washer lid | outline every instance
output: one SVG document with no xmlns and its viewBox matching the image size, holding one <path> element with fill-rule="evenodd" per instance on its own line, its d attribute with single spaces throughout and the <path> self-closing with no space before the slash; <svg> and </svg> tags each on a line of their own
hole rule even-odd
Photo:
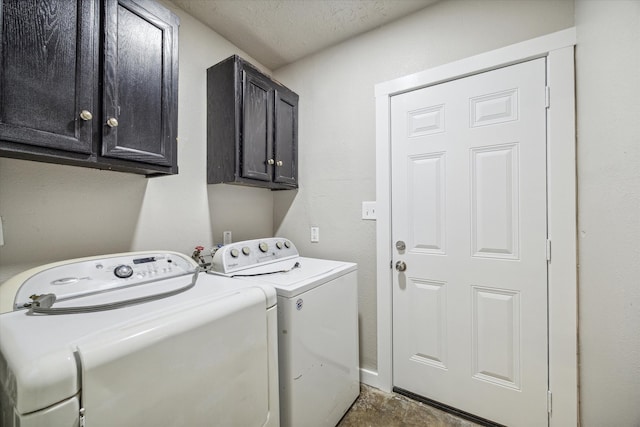
<svg viewBox="0 0 640 427">
<path fill-rule="evenodd" d="M 238 274 L 231 276 L 237 279 L 243 279 L 270 285 L 274 287 L 278 295 L 289 298 L 300 294 L 336 278 L 358 269 L 356 263 L 311 258 L 299 257 L 295 259 L 287 260 L 261 267 L 245 270 Z M 298 267 L 292 268 L 297 263 Z"/>
</svg>

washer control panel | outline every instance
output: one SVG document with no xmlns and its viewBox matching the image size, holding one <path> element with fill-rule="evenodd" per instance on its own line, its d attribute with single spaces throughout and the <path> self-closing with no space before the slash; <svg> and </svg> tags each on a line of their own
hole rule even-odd
<svg viewBox="0 0 640 427">
<path fill-rule="evenodd" d="M 145 252 L 85 259 L 71 260 L 67 262 L 44 266 L 24 281 L 20 286 L 16 294 L 14 302 L 14 309 L 18 309 L 31 302 L 30 296 L 51 293 L 55 294 L 58 301 L 101 292 L 105 292 L 117 289 L 188 274 L 194 272 L 197 266 L 188 256 L 179 253 Z"/>
<path fill-rule="evenodd" d="M 298 257 L 299 254 L 295 246 L 290 240 L 278 237 L 268 238 L 237 242 L 224 246 L 217 250 L 213 257 L 211 269 L 217 273 L 230 274 L 241 270 L 292 258 Z"/>
</svg>

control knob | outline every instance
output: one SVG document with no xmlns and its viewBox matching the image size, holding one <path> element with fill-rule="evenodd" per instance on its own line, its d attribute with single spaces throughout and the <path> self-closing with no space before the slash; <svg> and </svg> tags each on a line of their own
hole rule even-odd
<svg viewBox="0 0 640 427">
<path fill-rule="evenodd" d="M 114 269 L 114 273 L 116 277 L 121 278 L 127 278 L 132 276 L 133 274 L 133 269 L 131 266 L 123 264 L 118 266 Z"/>
</svg>

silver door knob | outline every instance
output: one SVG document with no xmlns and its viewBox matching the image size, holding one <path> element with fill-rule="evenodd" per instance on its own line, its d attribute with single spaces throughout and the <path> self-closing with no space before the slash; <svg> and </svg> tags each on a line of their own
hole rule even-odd
<svg viewBox="0 0 640 427">
<path fill-rule="evenodd" d="M 115 118 L 112 117 L 108 119 L 106 123 L 109 127 L 113 128 L 118 126 L 118 120 Z"/>
<path fill-rule="evenodd" d="M 405 271 L 407 267 L 405 262 L 401 261 L 397 261 L 395 265 L 396 270 L 400 272 L 401 272 Z"/>
<path fill-rule="evenodd" d="M 276 165 L 280 167 L 283 166 L 283 162 L 282 161 L 278 161 L 277 160 Z"/>
<path fill-rule="evenodd" d="M 274 163 L 274 159 L 268 159 L 267 162 L 268 165 L 273 165 Z"/>
<path fill-rule="evenodd" d="M 86 110 L 82 110 L 80 114 L 80 118 L 85 121 L 89 121 L 92 120 L 92 115 L 90 111 Z"/>
</svg>

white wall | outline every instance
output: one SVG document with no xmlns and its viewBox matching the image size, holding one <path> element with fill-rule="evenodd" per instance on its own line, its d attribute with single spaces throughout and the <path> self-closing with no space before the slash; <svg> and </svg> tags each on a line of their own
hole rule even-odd
<svg viewBox="0 0 640 427">
<path fill-rule="evenodd" d="M 361 201 L 375 200 L 375 126 L 374 85 L 378 83 L 445 63 L 573 26 L 574 22 L 574 5 L 572 0 L 545 1 L 458 0 L 440 2 L 408 17 L 275 71 L 275 76 L 300 94 L 300 188 L 297 194 L 279 193 L 275 195 L 275 233 L 291 238 L 305 255 L 349 260 L 359 263 L 359 291 L 361 346 L 361 366 L 372 371 L 377 371 L 376 344 L 375 222 L 361 220 Z M 309 229 L 311 225 L 320 226 L 320 243 L 309 243 Z"/>
<path fill-rule="evenodd" d="M 578 190 L 579 300 L 581 414 L 583 426 L 640 426 L 640 1 L 577 0 L 575 17 L 578 41 L 576 50 Z"/>
<path fill-rule="evenodd" d="M 4 223 L 5 245 L 0 248 L 0 283 L 12 275 L 28 267 L 53 261 L 91 255 L 146 249 L 167 249 L 190 253 L 197 244 L 209 245 L 222 241 L 222 230 L 233 230 L 234 240 L 256 238 L 273 234 L 273 197 L 270 191 L 235 186 L 206 184 L 206 69 L 232 54 L 237 53 L 260 66 L 236 47 L 188 15 L 168 4 L 181 18 L 179 45 L 179 86 L 178 175 L 148 179 L 138 175 L 0 158 L 0 214 Z"/>
</svg>

